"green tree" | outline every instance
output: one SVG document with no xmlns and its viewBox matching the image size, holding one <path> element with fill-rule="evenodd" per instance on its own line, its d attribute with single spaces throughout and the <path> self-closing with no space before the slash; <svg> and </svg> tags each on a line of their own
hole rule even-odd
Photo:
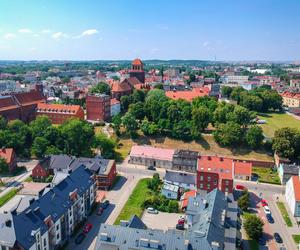
<svg viewBox="0 0 300 250">
<path fill-rule="evenodd" d="M 155 193 L 159 192 L 159 189 L 162 182 L 160 178 L 158 173 L 155 173 L 151 179 L 149 180 L 148 180 L 147 184 L 148 188 L 154 192 Z"/>
<path fill-rule="evenodd" d="M 117 136 L 121 135 L 120 134 L 120 129 L 122 122 L 121 116 L 122 115 L 118 114 L 112 117 L 112 126 Z"/>
<path fill-rule="evenodd" d="M 144 118 L 145 114 L 144 104 L 142 102 L 139 102 L 131 104 L 129 106 L 129 111 L 136 119 L 141 120 Z"/>
<path fill-rule="evenodd" d="M 101 152 L 101 156 L 105 158 L 110 158 L 110 159 L 114 157 L 116 144 L 113 140 L 109 138 L 105 135 L 104 134 L 100 134 L 95 137 L 94 146 L 94 147 L 99 148 Z"/>
<path fill-rule="evenodd" d="M 241 99 L 241 96 L 243 92 L 247 92 L 246 91 L 244 88 L 240 87 L 237 87 L 233 88 L 233 89 L 231 93 L 230 98 L 236 101 L 237 101 L 238 105 Z"/>
<path fill-rule="evenodd" d="M 246 135 L 246 141 L 249 146 L 253 149 L 256 149 L 260 147 L 262 143 L 264 138 L 263 131 L 261 127 L 256 125 L 253 125 L 247 130 Z"/>
<path fill-rule="evenodd" d="M 146 119 L 144 119 L 141 124 L 140 126 L 141 130 L 144 134 L 145 135 L 157 135 L 159 133 L 159 129 L 158 124 L 157 126 L 154 122 L 150 122 Z"/>
<path fill-rule="evenodd" d="M 250 122 L 252 117 L 251 114 L 248 109 L 245 108 L 241 106 L 237 105 L 236 107 L 235 105 L 233 112 L 228 114 L 229 119 L 227 120 L 230 120 L 234 122 L 239 124 L 245 128 L 247 127 L 247 126 Z"/>
<path fill-rule="evenodd" d="M 6 129 L 7 127 L 7 121 L 4 117 L 0 116 L 0 130 Z"/>
<path fill-rule="evenodd" d="M 298 158 L 300 155 L 300 133 L 298 129 L 286 127 L 276 130 L 275 133 L 273 140 L 272 149 L 280 156 L 291 159 Z"/>
<path fill-rule="evenodd" d="M 227 86 L 223 86 L 221 90 L 222 97 L 223 96 L 229 98 L 233 89 L 232 87 Z"/>
<path fill-rule="evenodd" d="M 94 94 L 104 94 L 109 95 L 111 94 L 111 90 L 109 85 L 103 82 L 101 82 L 91 88 L 90 92 Z"/>
<path fill-rule="evenodd" d="M 1 157 L 0 158 L 0 173 L 4 174 L 2 173 L 7 173 L 9 169 L 9 167 L 5 159 Z"/>
<path fill-rule="evenodd" d="M 156 89 L 160 89 L 163 90 L 163 84 L 161 83 L 157 84 L 153 87 Z"/>
<path fill-rule="evenodd" d="M 134 116 L 129 112 L 128 112 L 122 117 L 122 121 L 123 125 L 128 133 L 132 136 L 134 136 L 135 135 L 138 128 L 138 124 Z"/>
<path fill-rule="evenodd" d="M 242 211 L 247 212 L 248 210 L 248 208 L 250 204 L 250 197 L 249 192 L 246 191 L 242 196 L 238 198 L 238 205 L 241 210 L 242 208 Z"/>
<path fill-rule="evenodd" d="M 126 112 L 127 111 L 130 104 L 133 103 L 133 99 L 131 95 L 128 96 L 127 94 L 126 96 L 122 96 L 120 100 L 121 111 L 124 112 Z"/>
<path fill-rule="evenodd" d="M 264 224 L 262 220 L 257 216 L 253 214 L 249 214 L 246 218 L 244 223 L 244 227 L 247 234 L 251 239 L 258 240 L 261 236 L 263 232 L 263 226 Z"/>
<path fill-rule="evenodd" d="M 233 122 L 229 122 L 227 123 L 218 125 L 216 131 L 214 131 L 213 135 L 217 143 L 218 143 L 223 146 L 232 146 L 239 145 L 243 140 L 243 133 L 241 128 L 239 124 Z"/>
<path fill-rule="evenodd" d="M 234 109 L 235 106 L 231 104 L 227 104 L 224 102 L 218 105 L 218 106 L 215 110 L 213 114 L 213 120 L 214 124 L 226 123 L 228 120 L 228 114 L 232 113 Z"/>
<path fill-rule="evenodd" d="M 34 138 L 39 137 L 43 137 L 47 129 L 47 128 L 51 126 L 51 122 L 49 118 L 46 116 L 38 116 L 36 119 L 29 124 L 32 133 L 32 137 Z"/>
<path fill-rule="evenodd" d="M 62 154 L 62 150 L 61 150 L 55 146 L 51 145 L 49 146 L 47 146 L 45 153 L 45 155 L 57 155 Z"/>
<path fill-rule="evenodd" d="M 38 158 L 40 158 L 44 156 L 48 146 L 49 146 L 49 143 L 45 138 L 41 137 L 36 137 L 33 142 L 31 150 L 32 154 L 36 156 Z"/>
<path fill-rule="evenodd" d="M 262 111 L 263 103 L 263 99 L 258 96 L 246 93 L 242 95 L 241 105 L 245 107 L 250 110 L 257 111 L 259 112 Z"/>
<path fill-rule="evenodd" d="M 192 109 L 192 113 L 191 132 L 193 137 L 195 138 L 199 138 L 201 136 L 201 132 L 203 132 L 206 127 L 207 129 L 208 123 L 209 125 L 211 115 L 208 108 L 204 106 L 201 107 Z"/>
</svg>

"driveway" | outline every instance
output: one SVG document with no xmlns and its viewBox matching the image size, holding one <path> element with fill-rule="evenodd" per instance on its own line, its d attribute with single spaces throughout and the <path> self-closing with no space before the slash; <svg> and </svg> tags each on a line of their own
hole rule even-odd
<svg viewBox="0 0 300 250">
<path fill-rule="evenodd" d="M 160 229 L 165 230 L 170 229 L 174 229 L 176 225 L 178 220 L 182 214 L 176 213 L 168 213 L 160 212 L 157 214 L 152 214 L 148 213 L 145 211 L 142 217 L 142 220 L 148 228 L 155 229 Z"/>
</svg>

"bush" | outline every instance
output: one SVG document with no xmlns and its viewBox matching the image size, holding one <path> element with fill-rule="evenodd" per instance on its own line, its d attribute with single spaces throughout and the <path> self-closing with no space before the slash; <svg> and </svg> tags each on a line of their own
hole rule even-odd
<svg viewBox="0 0 300 250">
<path fill-rule="evenodd" d="M 247 212 L 248 210 L 249 205 L 250 201 L 249 202 L 250 196 L 249 194 L 246 190 L 245 192 L 238 200 L 238 205 L 242 211 Z"/>
</svg>

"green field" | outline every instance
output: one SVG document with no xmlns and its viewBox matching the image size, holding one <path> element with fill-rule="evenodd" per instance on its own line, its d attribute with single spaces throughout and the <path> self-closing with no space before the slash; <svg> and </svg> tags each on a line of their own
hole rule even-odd
<svg viewBox="0 0 300 250">
<path fill-rule="evenodd" d="M 293 225 L 291 220 L 289 216 L 285 206 L 283 202 L 277 202 L 277 205 L 280 211 L 285 222 L 288 227 L 292 227 Z"/>
<path fill-rule="evenodd" d="M 273 169 L 261 167 L 254 167 L 253 166 L 252 171 L 253 174 L 258 176 L 258 181 L 262 183 L 267 183 L 280 185 L 281 183 L 280 179 L 276 170 L 275 172 Z"/>
<path fill-rule="evenodd" d="M 139 181 L 133 191 L 122 210 L 116 220 L 114 224 L 118 225 L 119 224 L 121 220 L 128 220 L 132 217 L 130 216 L 136 215 L 139 217 L 141 217 L 143 213 L 143 204 L 147 197 L 147 195 L 146 195 L 149 191 L 147 184 L 148 180 L 151 180 L 148 178 L 144 178 Z"/>
<path fill-rule="evenodd" d="M 18 190 L 14 188 L 11 190 L 3 196 L 1 197 L 0 198 L 0 207 L 2 206 L 16 195 L 18 191 Z"/>
<path fill-rule="evenodd" d="M 300 235 L 299 234 L 297 235 L 292 235 L 293 238 L 296 244 L 300 244 Z"/>
<path fill-rule="evenodd" d="M 259 114 L 259 118 L 267 121 L 267 123 L 261 125 L 266 136 L 271 137 L 273 137 L 276 130 L 277 130 L 284 127 L 288 127 L 300 129 L 300 120 L 299 120 L 295 118 L 291 115 L 283 113 L 267 113 L 265 114 Z"/>
</svg>

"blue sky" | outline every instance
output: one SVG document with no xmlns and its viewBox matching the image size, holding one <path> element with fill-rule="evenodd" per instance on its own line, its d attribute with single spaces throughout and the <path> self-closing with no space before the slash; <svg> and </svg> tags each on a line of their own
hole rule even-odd
<svg viewBox="0 0 300 250">
<path fill-rule="evenodd" d="M 0 0 L 0 59 L 17 59 L 24 60 L 37 59 L 84 60 L 107 59 L 131 59 L 137 57 L 144 59 L 194 59 L 213 60 L 215 56 L 219 60 L 300 60 L 300 0 L 294 0 Z"/>
</svg>

